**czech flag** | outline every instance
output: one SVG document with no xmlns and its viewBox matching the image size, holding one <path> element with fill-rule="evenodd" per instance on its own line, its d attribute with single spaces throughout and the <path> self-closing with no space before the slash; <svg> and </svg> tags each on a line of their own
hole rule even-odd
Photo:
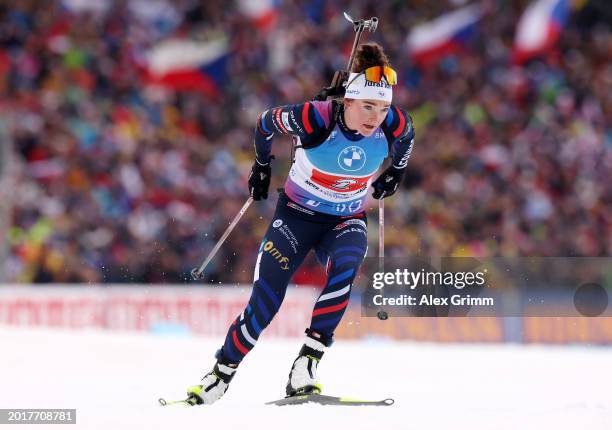
<svg viewBox="0 0 612 430">
<path fill-rule="evenodd" d="M 237 4 L 240 12 L 251 20 L 258 29 L 263 31 L 268 30 L 275 24 L 279 14 L 278 9 L 280 0 L 239 0 Z"/>
<path fill-rule="evenodd" d="M 523 63 L 532 58 L 543 54 L 555 44 L 558 39 L 563 28 L 567 22 L 570 11 L 570 7 L 569 0 L 537 0 L 530 4 L 521 17 L 518 23 L 513 50 L 513 60 L 517 63 Z"/>
<path fill-rule="evenodd" d="M 198 91 L 205 95 L 215 98 L 219 96 L 224 83 L 227 78 L 227 64 L 230 52 L 227 40 L 223 39 L 205 42 L 183 39 L 169 39 L 158 44 L 149 51 L 146 56 L 146 83 L 159 85 L 182 91 Z"/>
<path fill-rule="evenodd" d="M 412 30 L 408 36 L 407 41 L 409 51 L 414 63 L 420 65 L 428 65 L 436 62 L 448 54 L 461 51 L 465 46 L 475 31 L 478 22 L 483 14 L 478 5 L 469 5 L 438 17 L 432 21 L 419 25 Z"/>
</svg>

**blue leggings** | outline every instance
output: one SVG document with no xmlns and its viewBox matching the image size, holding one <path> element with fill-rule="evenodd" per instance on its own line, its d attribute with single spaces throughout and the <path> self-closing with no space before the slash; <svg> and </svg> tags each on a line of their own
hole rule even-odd
<svg viewBox="0 0 612 430">
<path fill-rule="evenodd" d="M 364 212 L 348 217 L 339 217 L 314 212 L 293 202 L 281 193 L 273 219 L 260 246 L 254 273 L 254 286 L 248 305 L 231 325 L 220 353 L 229 362 L 238 364 L 254 346 L 261 333 L 273 319 L 281 305 L 291 278 L 310 250 L 314 248 L 319 260 L 326 265 L 328 277 L 326 285 L 315 304 L 312 314 L 310 329 L 322 335 L 323 339 L 331 339 L 336 328 L 341 320 L 348 303 L 353 281 L 366 253 L 367 247 L 367 219 Z"/>
</svg>

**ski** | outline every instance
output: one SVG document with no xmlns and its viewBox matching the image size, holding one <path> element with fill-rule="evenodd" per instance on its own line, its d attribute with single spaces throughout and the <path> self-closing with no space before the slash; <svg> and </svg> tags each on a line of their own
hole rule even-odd
<svg viewBox="0 0 612 430">
<path fill-rule="evenodd" d="M 394 400 L 390 398 L 382 400 L 364 400 L 345 397 L 338 397 L 319 394 L 302 394 L 287 397 L 266 403 L 266 405 L 275 405 L 279 406 L 292 405 L 297 405 L 309 403 L 324 405 L 347 406 L 390 406 L 394 404 Z"/>
<path fill-rule="evenodd" d="M 179 405 L 186 406 L 193 406 L 197 405 L 197 401 L 196 401 L 195 397 L 187 397 L 189 398 L 178 400 L 167 400 L 163 398 L 159 398 L 158 401 L 161 406 Z"/>
<path fill-rule="evenodd" d="M 367 400 L 344 397 L 340 397 L 317 394 L 304 394 L 287 397 L 266 403 L 266 405 L 275 405 L 279 406 L 292 405 L 297 405 L 309 403 L 324 405 L 347 406 L 390 406 L 394 404 L 394 400 L 390 398 L 382 400 Z M 159 397 L 158 401 L 161 406 L 181 405 L 182 406 L 194 406 L 198 404 L 193 396 L 186 399 L 176 400 L 167 400 Z"/>
</svg>

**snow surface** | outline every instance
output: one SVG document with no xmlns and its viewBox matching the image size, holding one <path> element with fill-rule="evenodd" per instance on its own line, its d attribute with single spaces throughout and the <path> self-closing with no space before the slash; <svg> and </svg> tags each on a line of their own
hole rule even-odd
<svg viewBox="0 0 612 430">
<path fill-rule="evenodd" d="M 320 367 L 319 375 L 326 394 L 375 399 L 394 398 L 397 403 L 390 407 L 340 407 L 309 405 L 288 407 L 266 406 L 264 402 L 282 397 L 289 369 L 301 343 L 299 339 L 282 340 L 261 338 L 256 348 L 244 361 L 224 398 L 210 407 L 160 407 L 156 398 L 182 398 L 186 387 L 196 383 L 213 364 L 212 357 L 221 340 L 188 336 L 86 331 L 67 331 L 0 327 L 0 408 L 77 408 L 77 425 L 52 425 L 52 429 L 333 429 L 612 429 L 612 349 L 603 347 L 495 345 L 450 345 L 396 342 L 378 339 L 358 342 L 338 340 L 326 355 Z"/>
</svg>

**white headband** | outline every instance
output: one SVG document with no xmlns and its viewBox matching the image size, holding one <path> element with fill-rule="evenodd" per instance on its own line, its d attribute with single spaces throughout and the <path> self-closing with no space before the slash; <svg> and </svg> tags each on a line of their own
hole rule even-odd
<svg viewBox="0 0 612 430">
<path fill-rule="evenodd" d="M 345 93 L 345 98 L 356 99 L 369 99 L 385 101 L 390 103 L 392 100 L 392 86 L 387 83 L 384 79 L 378 83 L 365 80 L 365 73 L 351 73 L 348 80 L 349 84 Z"/>
</svg>

